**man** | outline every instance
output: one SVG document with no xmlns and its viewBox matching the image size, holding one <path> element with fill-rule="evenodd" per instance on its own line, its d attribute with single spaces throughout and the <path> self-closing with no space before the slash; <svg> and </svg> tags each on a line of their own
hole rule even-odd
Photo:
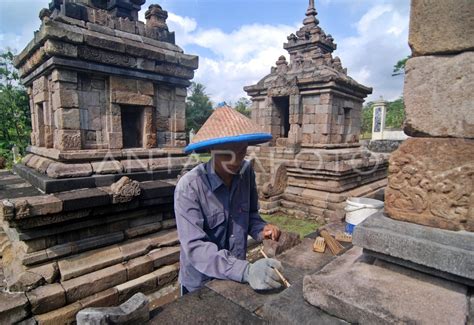
<svg viewBox="0 0 474 325">
<path fill-rule="evenodd" d="M 244 160 L 248 144 L 255 144 L 265 142 L 271 139 L 271 135 L 257 131 L 258 127 L 251 120 L 229 107 L 225 106 L 216 109 L 193 139 L 193 143 L 186 148 L 185 152 L 211 150 L 211 160 L 194 168 L 180 179 L 175 189 L 175 212 L 179 237 L 181 245 L 179 278 L 183 294 L 197 290 L 211 279 L 226 279 L 250 284 L 254 290 L 263 290 L 279 288 L 281 284 L 275 269 L 281 270 L 281 264 L 273 259 L 262 259 L 252 264 L 246 261 L 247 239 L 248 233 L 257 241 L 267 237 L 277 241 L 281 233 L 277 227 L 266 223 L 258 214 L 258 197 L 255 180 L 255 175 L 249 162 Z"/>
</svg>

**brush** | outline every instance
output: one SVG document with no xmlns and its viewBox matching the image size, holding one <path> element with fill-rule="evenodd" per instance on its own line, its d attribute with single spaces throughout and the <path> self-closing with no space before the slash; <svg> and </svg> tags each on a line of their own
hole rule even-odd
<svg viewBox="0 0 474 325">
<path fill-rule="evenodd" d="M 333 254 L 333 255 L 337 255 L 341 253 L 343 251 L 344 247 L 336 240 L 330 235 L 328 231 L 324 230 L 320 230 L 320 235 L 324 238 L 327 245 Z"/>
<path fill-rule="evenodd" d="M 321 253 L 324 253 L 326 248 L 326 243 L 324 238 L 322 237 L 317 237 L 313 245 L 313 251 Z"/>
<path fill-rule="evenodd" d="M 291 286 L 290 284 L 285 278 L 278 270 L 274 268 L 275 271 L 282 281 L 284 285 L 288 288 Z M 268 257 L 264 251 L 262 250 L 264 249 L 260 249 L 260 253 L 265 257 L 263 258 L 268 258 Z"/>
</svg>

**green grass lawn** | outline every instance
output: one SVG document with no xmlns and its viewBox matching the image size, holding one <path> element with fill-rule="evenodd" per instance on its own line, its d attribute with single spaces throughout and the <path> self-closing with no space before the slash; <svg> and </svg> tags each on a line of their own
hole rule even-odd
<svg viewBox="0 0 474 325">
<path fill-rule="evenodd" d="M 281 231 L 294 232 L 300 234 L 301 238 L 308 234 L 314 232 L 320 225 L 314 221 L 302 220 L 283 215 L 279 214 L 275 214 L 271 215 L 261 214 L 261 217 L 266 221 L 279 227 Z"/>
<path fill-rule="evenodd" d="M 193 156 L 194 157 L 200 161 L 200 162 L 204 162 L 204 163 L 209 161 L 211 159 L 211 155 L 207 153 L 203 153 L 205 154 L 192 154 Z"/>
</svg>

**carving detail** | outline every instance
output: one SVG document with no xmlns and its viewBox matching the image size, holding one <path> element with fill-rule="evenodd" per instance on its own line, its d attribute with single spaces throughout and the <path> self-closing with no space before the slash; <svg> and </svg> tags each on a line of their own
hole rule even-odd
<svg viewBox="0 0 474 325">
<path fill-rule="evenodd" d="M 287 175 L 286 166 L 282 163 L 277 169 L 274 176 L 273 181 L 274 182 L 268 182 L 263 184 L 262 193 L 262 194 L 264 198 L 268 198 L 274 196 L 276 196 L 283 193 L 287 185 Z"/>
<path fill-rule="evenodd" d="M 120 180 L 110 186 L 113 196 L 113 203 L 123 203 L 131 201 L 134 198 L 140 195 L 141 191 L 140 187 L 139 182 L 132 180 L 124 175 Z"/>
<path fill-rule="evenodd" d="M 474 191 L 474 164 L 470 163 L 464 165 L 440 172 L 436 172 L 427 169 L 426 162 L 416 158 L 412 155 L 406 154 L 395 158 L 390 162 L 389 175 L 389 187 L 395 191 L 389 191 L 386 199 L 388 204 L 397 209 L 419 213 L 427 212 L 437 217 L 449 220 L 467 220 L 469 211 L 469 204 Z"/>
</svg>

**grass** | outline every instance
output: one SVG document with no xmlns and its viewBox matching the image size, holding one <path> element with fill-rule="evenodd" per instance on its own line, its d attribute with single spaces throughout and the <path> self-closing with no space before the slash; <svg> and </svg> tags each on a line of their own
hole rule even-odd
<svg viewBox="0 0 474 325">
<path fill-rule="evenodd" d="M 275 214 L 271 215 L 261 214 L 261 217 L 266 221 L 279 227 L 281 231 L 294 232 L 300 234 L 301 237 L 303 237 L 310 233 L 314 232 L 320 225 L 314 221 L 302 220 L 279 214 Z"/>
<path fill-rule="evenodd" d="M 198 159 L 200 162 L 204 162 L 204 163 L 209 161 L 211 158 L 211 156 L 212 155 L 204 153 L 206 154 L 193 154 L 194 158 Z"/>
</svg>

